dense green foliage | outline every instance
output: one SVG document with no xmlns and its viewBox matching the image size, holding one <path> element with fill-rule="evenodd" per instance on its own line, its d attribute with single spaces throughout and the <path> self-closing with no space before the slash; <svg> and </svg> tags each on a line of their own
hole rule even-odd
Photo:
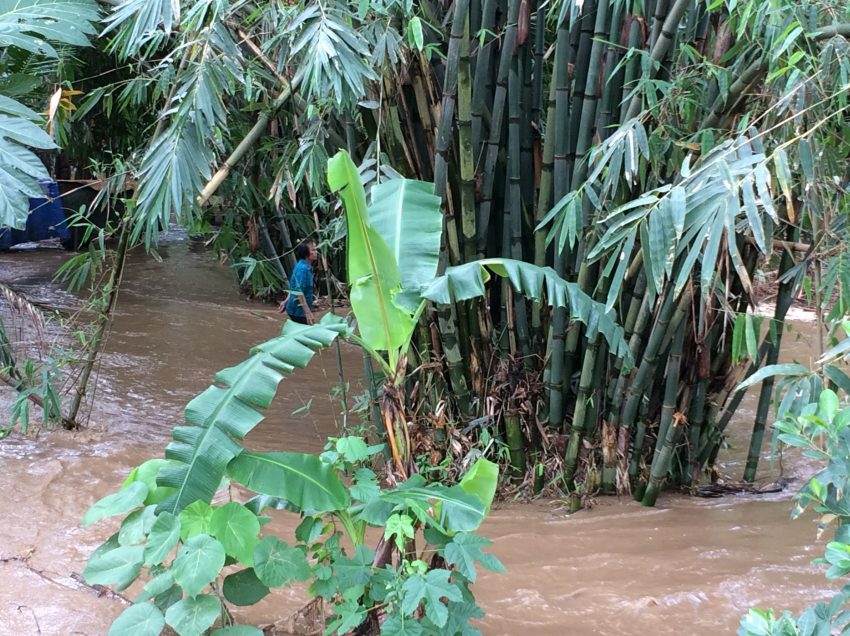
<svg viewBox="0 0 850 636">
<path fill-rule="evenodd" d="M 317 232 L 330 267 L 323 274 L 329 294 L 353 263 L 340 259 L 345 223 L 325 174 L 328 157 L 346 148 L 364 185 L 398 202 L 399 175 L 434 182 L 434 193 L 419 191 L 424 206 L 441 204 L 444 232 L 435 273 L 464 274 L 476 258 L 514 259 L 510 284 L 491 285 L 482 299 L 427 305 L 414 315 L 415 291 L 388 302 L 394 287 L 419 283 L 386 274 L 389 288 L 381 290 L 384 333 L 390 376 L 403 359 L 430 389 L 411 411 L 442 411 L 453 424 L 482 416 L 503 439 L 514 421 L 516 470 L 547 457 L 532 469 L 572 490 L 631 491 L 650 506 L 664 483 L 695 484 L 714 463 L 743 391 L 732 391 L 739 379 L 777 362 L 787 307 L 800 288 L 810 290 L 816 303 L 835 292 L 846 307 L 845 249 L 847 156 L 848 7 L 834 0 L 739 2 L 716 0 L 588 0 L 537 4 L 512 0 L 457 1 L 448 5 L 390 0 L 378 2 L 149 2 L 125 0 L 108 10 L 100 44 L 121 70 L 89 89 L 66 133 L 84 138 L 116 114 L 131 124 L 114 128 L 124 138 L 109 149 L 131 148 L 117 165 L 133 174 L 137 185 L 122 236 L 153 246 L 161 226 L 175 219 L 212 234 L 216 244 L 258 296 L 285 287 L 292 245 L 301 236 Z M 758 334 L 747 311 L 758 299 L 756 281 L 779 249 L 776 309 L 765 334 Z M 763 385 L 744 480 L 756 477 L 772 388 L 771 379 Z M 567 287 L 548 285 L 555 275 L 608 309 L 594 314 L 555 302 Z M 495 395 L 486 369 L 509 370 L 514 382 Z M 375 278 L 356 276 L 350 295 L 355 306 Z M 403 243 L 384 240 L 402 268 Z M 559 434 L 568 438 L 563 458 L 552 456 Z M 607 337 L 620 324 L 629 350 Z M 419 259 L 424 281 L 436 263 Z M 533 291 L 530 300 L 513 294 L 521 288 Z"/>
<path fill-rule="evenodd" d="M 224 629 L 233 622 L 223 603 L 241 606 L 257 603 L 274 588 L 307 581 L 311 595 L 326 601 L 332 614 L 327 631 L 345 633 L 365 623 L 364 633 L 475 634 L 467 621 L 482 615 L 468 588 L 476 580 L 476 563 L 497 571 L 504 569 L 496 558 L 482 551 L 490 542 L 474 534 L 486 515 L 495 492 L 498 475 L 496 465 L 481 459 L 456 486 L 448 487 L 416 475 L 394 487 L 382 486 L 373 458 L 385 445 L 368 446 L 362 437 L 349 436 L 331 440 L 321 456 L 289 452 L 252 452 L 244 449 L 239 440 L 264 417 L 257 409 L 269 407 L 279 381 L 295 368 L 306 366 L 316 349 L 328 347 L 337 335 L 347 333 L 344 321 L 329 315 L 310 327 L 287 321 L 281 336 L 256 347 L 246 362 L 216 374 L 216 382 L 186 406 L 187 426 L 177 426 L 164 459 L 152 459 L 133 470 L 119 491 L 96 502 L 82 519 L 85 526 L 115 515 L 125 515 L 117 532 L 92 554 L 83 575 L 90 584 L 110 585 L 121 591 L 142 576 L 145 590 L 113 624 L 110 634 L 159 635 L 166 624 L 183 636 L 201 635 L 217 625 Z M 290 543 L 261 529 L 271 518 L 262 514 L 269 509 L 281 509 L 301 515 L 301 521 Z M 232 481 L 257 494 L 243 503 L 233 499 L 229 487 L 225 503 L 214 502 L 215 493 Z M 383 530 L 377 550 L 365 544 L 369 527 Z M 417 535 L 427 542 L 420 555 L 414 550 Z M 259 634 L 260 630 L 244 627 L 240 633 Z"/>
</svg>

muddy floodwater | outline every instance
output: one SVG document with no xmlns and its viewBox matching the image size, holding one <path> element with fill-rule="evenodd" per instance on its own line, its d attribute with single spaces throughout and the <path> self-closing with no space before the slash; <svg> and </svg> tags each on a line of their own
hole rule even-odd
<svg viewBox="0 0 850 636">
<path fill-rule="evenodd" d="M 186 240 L 177 240 L 160 248 L 161 263 L 138 253 L 131 257 L 106 350 L 98 371 L 97 397 L 87 429 L 78 433 L 47 432 L 35 439 L 12 436 L 0 442 L 0 635 L 103 635 L 126 604 L 120 597 L 97 594 L 80 579 L 88 554 L 115 529 L 116 522 L 102 522 L 90 528 L 79 527 L 83 513 L 97 499 L 115 490 L 131 467 L 162 452 L 186 402 L 208 385 L 214 371 L 241 361 L 251 346 L 278 334 L 282 318 L 269 306 L 247 302 L 238 296 L 228 270 Z M 683 634 L 704 635 L 734 633 L 740 617 L 751 606 L 797 609 L 832 595 L 820 568 L 809 563 L 822 552 L 812 517 L 789 521 L 790 497 L 800 480 L 788 492 L 766 496 L 734 496 L 708 500 L 666 493 L 652 510 L 631 501 L 601 497 L 594 508 L 569 516 L 560 514 L 558 502 L 499 503 L 480 532 L 495 541 L 491 550 L 506 565 L 507 575 L 483 574 L 473 589 L 487 615 L 478 625 L 485 635 Z M 341 425 L 340 404 L 330 396 L 330 387 L 338 381 L 334 352 L 326 352 L 307 369 L 285 380 L 268 418 L 247 438 L 248 447 L 317 451 Z M 33 299 L 72 308 L 78 300 L 50 281 L 52 272 L 68 255 L 55 249 L 0 254 L 0 279 Z M 751 400 L 740 409 L 721 469 L 733 479 L 740 479 L 754 408 Z M 283 591 L 238 616 L 254 624 L 272 623 L 300 607 L 305 600 L 299 591 Z M 816 353 L 807 336 L 812 327 L 800 321 L 787 339 L 786 357 L 807 364 Z M 792 456 L 781 463 L 764 458 L 761 478 L 768 481 L 781 474 L 802 477 L 812 468 Z M 363 365 L 358 351 L 343 345 L 343 363 L 354 391 Z M 0 389 L 0 406 L 5 414 L 13 396 Z M 292 525 L 284 518 L 272 523 L 283 531 Z"/>
</svg>

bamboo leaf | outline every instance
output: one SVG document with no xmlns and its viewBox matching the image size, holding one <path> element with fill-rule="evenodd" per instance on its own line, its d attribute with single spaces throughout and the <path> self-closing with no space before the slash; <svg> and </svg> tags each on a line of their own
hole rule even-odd
<svg viewBox="0 0 850 636">
<path fill-rule="evenodd" d="M 711 228 L 706 243 L 706 247 L 701 260 L 702 264 L 700 276 L 700 280 L 701 290 L 703 297 L 707 298 L 711 292 L 712 285 L 711 285 L 714 275 L 720 243 L 725 231 L 725 214 L 719 211 L 714 218 L 714 222 Z M 733 235 L 730 240 L 735 240 Z"/>
<path fill-rule="evenodd" d="M 757 208 L 753 186 L 753 181 L 748 178 L 742 181 L 740 185 L 743 198 L 743 207 L 751 230 L 754 238 L 759 249 L 762 253 L 767 253 L 767 247 L 764 228 Z"/>
<path fill-rule="evenodd" d="M 737 365 L 744 357 L 745 350 L 744 347 L 744 332 L 746 328 L 746 321 L 748 314 L 744 313 L 738 313 L 735 317 L 733 331 L 731 353 L 732 364 Z"/>
<path fill-rule="evenodd" d="M 824 371 L 829 380 L 831 381 L 841 390 L 847 395 L 850 395 L 850 377 L 840 369 L 833 365 L 824 365 Z"/>
<path fill-rule="evenodd" d="M 753 317 L 751 314 L 747 313 L 745 316 L 745 336 L 746 350 L 748 355 L 751 360 L 756 360 L 758 353 L 757 337 Z"/>
<path fill-rule="evenodd" d="M 760 369 L 736 386 L 734 390 L 739 391 L 746 389 L 760 382 L 769 377 L 784 376 L 804 376 L 809 374 L 809 370 L 800 364 L 792 363 L 787 364 L 780 364 L 768 365 Z"/>
</svg>

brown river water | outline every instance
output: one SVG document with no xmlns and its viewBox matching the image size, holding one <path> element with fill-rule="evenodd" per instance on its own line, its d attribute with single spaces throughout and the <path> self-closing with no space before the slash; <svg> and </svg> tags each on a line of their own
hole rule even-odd
<svg viewBox="0 0 850 636">
<path fill-rule="evenodd" d="M 278 334 L 282 318 L 270 307 L 241 299 L 226 268 L 180 237 L 159 249 L 162 263 L 141 254 L 132 254 L 100 372 L 96 400 L 87 430 L 42 432 L 36 439 L 12 435 L 0 444 L 0 635 L 102 635 L 125 606 L 123 599 L 96 593 L 80 581 L 87 555 L 114 530 L 115 520 L 82 529 L 81 516 L 95 500 L 115 490 L 133 466 L 161 454 L 186 402 L 208 385 L 214 371 L 241 361 L 251 346 Z M 800 479 L 785 493 L 762 496 L 743 495 L 707 500 L 666 493 L 652 510 L 631 501 L 602 497 L 593 508 L 568 517 L 558 513 L 559 501 L 498 503 L 480 532 L 494 541 L 491 551 L 507 566 L 507 575 L 483 574 L 473 589 L 487 615 L 478 625 L 485 635 L 685 634 L 706 635 L 735 632 L 740 616 L 753 606 L 799 609 L 831 596 L 831 587 L 811 560 L 822 554 L 812 517 L 789 520 L 790 498 Z M 317 451 L 341 424 L 340 405 L 330 397 L 329 389 L 337 380 L 335 357 L 330 351 L 283 382 L 270 416 L 248 437 L 248 447 Z M 51 274 L 68 255 L 55 249 L 0 254 L 0 279 L 31 297 L 55 305 L 72 306 L 78 301 L 51 281 Z M 754 407 L 752 399 L 742 404 L 721 469 L 733 479 L 740 479 Z M 305 599 L 298 590 L 275 594 L 239 617 L 253 624 L 272 623 L 300 607 Z M 807 364 L 814 355 L 811 324 L 796 322 L 784 356 Z M 787 455 L 782 465 L 764 458 L 761 479 L 769 481 L 781 474 L 804 477 L 813 467 Z M 343 359 L 348 379 L 360 377 L 360 353 L 344 344 Z M 11 404 L 10 391 L 0 390 L 0 410 Z M 285 531 L 292 522 L 278 518 L 272 524 Z"/>
</svg>

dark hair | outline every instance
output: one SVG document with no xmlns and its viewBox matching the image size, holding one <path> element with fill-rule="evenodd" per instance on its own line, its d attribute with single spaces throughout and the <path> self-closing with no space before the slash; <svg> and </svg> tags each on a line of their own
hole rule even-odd
<svg viewBox="0 0 850 636">
<path fill-rule="evenodd" d="M 312 239 L 308 239 L 299 243 L 295 248 L 294 253 L 296 260 L 303 260 L 308 257 L 310 252 L 309 247 L 310 245 L 314 245 L 315 243 Z"/>
</svg>

